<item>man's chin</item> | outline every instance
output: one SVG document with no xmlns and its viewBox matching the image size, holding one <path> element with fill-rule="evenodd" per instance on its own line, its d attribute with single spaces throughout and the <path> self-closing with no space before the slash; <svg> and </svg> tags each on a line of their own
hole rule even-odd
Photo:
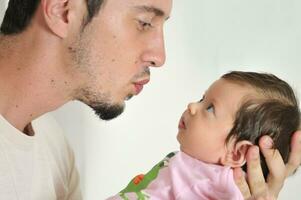
<svg viewBox="0 0 301 200">
<path fill-rule="evenodd" d="M 129 101 L 134 95 L 128 95 L 125 100 L 125 101 Z"/>
<path fill-rule="evenodd" d="M 125 108 L 125 105 L 123 104 L 116 104 L 114 105 L 106 105 L 90 106 L 94 111 L 95 113 L 100 119 L 105 120 L 110 120 L 115 118 L 122 114 Z"/>
</svg>

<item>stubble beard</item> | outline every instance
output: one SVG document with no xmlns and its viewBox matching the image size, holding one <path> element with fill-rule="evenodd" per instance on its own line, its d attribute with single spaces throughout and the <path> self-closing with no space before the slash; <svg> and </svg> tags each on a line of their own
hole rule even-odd
<svg viewBox="0 0 301 200">
<path fill-rule="evenodd" d="M 117 117 L 123 113 L 125 107 L 124 105 L 120 105 L 116 104 L 115 105 L 111 105 L 107 103 L 101 102 L 97 102 L 97 104 L 88 104 L 94 111 L 95 113 L 100 119 L 105 120 L 109 120 L 113 119 Z"/>
<path fill-rule="evenodd" d="M 109 100 L 108 95 L 100 94 L 93 94 L 91 91 L 84 89 L 81 90 L 77 92 L 78 97 L 76 99 L 87 105 L 91 108 L 92 108 L 95 113 L 100 119 L 105 120 L 110 120 L 115 118 L 122 114 L 125 108 L 125 104 L 123 103 L 117 104 L 119 103 L 113 103 Z"/>
<path fill-rule="evenodd" d="M 79 73 L 88 75 L 87 79 L 89 79 L 88 83 L 92 85 L 87 85 L 79 88 L 75 90 L 72 96 L 75 97 L 72 99 L 78 100 L 92 108 L 98 117 L 103 120 L 110 120 L 115 118 L 122 114 L 125 108 L 125 103 L 112 103 L 111 96 L 112 95 L 99 92 L 97 93 L 92 89 L 93 85 L 96 85 L 93 80 L 96 80 L 93 74 L 89 71 L 88 67 L 92 69 L 90 62 L 90 54 L 88 45 L 85 45 L 85 41 L 82 40 L 83 33 L 81 33 L 77 41 L 71 45 L 68 49 L 71 56 L 72 61 L 73 65 L 73 70 L 77 70 Z M 132 97 L 130 96 L 127 98 L 129 99 Z"/>
</svg>

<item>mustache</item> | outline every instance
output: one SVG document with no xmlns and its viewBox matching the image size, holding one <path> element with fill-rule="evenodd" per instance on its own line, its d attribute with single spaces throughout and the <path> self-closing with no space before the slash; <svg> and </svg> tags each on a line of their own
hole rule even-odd
<svg viewBox="0 0 301 200">
<path fill-rule="evenodd" d="M 147 68 L 144 68 L 144 70 L 138 74 L 136 75 L 135 75 L 134 79 L 138 79 L 142 77 L 147 77 L 145 76 L 149 77 L 151 74 L 150 70 L 147 66 Z"/>
</svg>

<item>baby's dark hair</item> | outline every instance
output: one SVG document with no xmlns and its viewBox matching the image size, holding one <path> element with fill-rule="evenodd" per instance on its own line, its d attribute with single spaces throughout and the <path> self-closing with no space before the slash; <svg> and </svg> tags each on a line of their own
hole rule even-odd
<svg viewBox="0 0 301 200">
<path fill-rule="evenodd" d="M 244 86 L 250 86 L 255 91 L 255 95 L 244 101 L 238 110 L 235 117 L 234 125 L 227 138 L 226 143 L 230 141 L 230 139 L 234 138 L 236 142 L 247 140 L 257 145 L 261 136 L 268 135 L 273 139 L 273 147 L 279 150 L 284 162 L 287 163 L 288 161 L 290 150 L 290 142 L 293 133 L 300 128 L 300 110 L 298 105 L 298 101 L 291 86 L 287 83 L 274 75 L 265 73 L 247 72 L 233 71 L 222 76 L 223 79 Z M 261 165 L 265 179 L 269 172 L 263 156 L 261 154 Z M 242 167 L 246 172 L 246 164 Z"/>
</svg>

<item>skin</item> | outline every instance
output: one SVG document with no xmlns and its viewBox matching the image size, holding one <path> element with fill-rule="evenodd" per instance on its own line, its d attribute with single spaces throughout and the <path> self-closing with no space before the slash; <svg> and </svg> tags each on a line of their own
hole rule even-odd
<svg viewBox="0 0 301 200">
<path fill-rule="evenodd" d="M 137 94 L 137 82 L 149 79 L 148 67 L 161 67 L 165 61 L 163 30 L 163 25 L 170 14 L 172 0 L 106 0 L 99 14 L 83 30 L 83 22 L 87 14 L 85 0 L 42 0 L 29 27 L 23 33 L 13 36 L 0 36 L 0 113 L 5 118 L 15 127 L 21 131 L 27 130 L 31 121 L 46 113 L 54 110 L 66 103 L 73 100 L 79 100 L 92 107 L 96 108 L 104 104 L 123 108 L 125 100 L 132 96 Z M 274 172 L 273 178 L 279 176 L 284 177 L 295 169 L 300 164 L 301 146 L 299 139 L 300 134 L 296 134 L 296 138 L 292 143 L 292 150 L 290 164 L 286 169 L 278 172 L 276 166 L 281 165 L 282 159 L 278 156 L 271 156 L 271 149 L 261 150 Z M 272 197 L 277 196 L 285 179 L 271 178 L 269 183 L 263 182 L 265 193 Z M 249 174 L 261 180 L 262 176 L 259 164 L 253 159 L 246 159 L 251 166 Z M 251 189 L 250 194 L 256 193 L 263 187 L 257 189 L 251 185 L 256 185 L 256 181 L 249 183 Z M 240 184 L 242 190 L 249 190 L 249 186 L 245 184 Z M 147 9 L 135 9 L 145 5 Z M 239 178 L 240 182 L 245 183 L 243 179 Z M 25 132 L 29 135 L 33 135 L 34 133 Z"/>
<path fill-rule="evenodd" d="M 125 100 L 138 93 L 136 86 L 140 81 L 146 81 L 150 80 L 149 67 L 161 67 L 165 61 L 165 52 L 163 34 L 163 25 L 170 14 L 172 1 L 136 0 L 127 1 L 117 0 L 109 0 L 104 3 L 100 13 L 83 29 L 82 26 L 86 13 L 84 0 L 70 1 L 52 0 L 43 0 L 31 25 L 25 32 L 15 37 L 7 37 L 2 39 L 2 46 L 8 46 L 0 51 L 0 55 L 8 55 L 2 57 L 0 62 L 1 68 L 1 90 L 7 94 L 0 97 L 1 104 L 0 113 L 17 128 L 21 130 L 34 119 L 45 113 L 56 109 L 67 102 L 73 100 L 79 100 L 92 107 L 96 107 L 103 104 L 114 106 L 124 107 Z M 24 49 L 29 50 L 24 53 Z"/>
<path fill-rule="evenodd" d="M 259 146 L 254 146 L 250 147 L 248 151 L 246 156 L 247 164 L 248 169 L 247 178 L 243 176 L 241 168 L 234 168 L 234 177 L 235 181 L 243 195 L 245 199 L 250 200 L 276 200 L 283 185 L 286 178 L 294 173 L 294 172 L 299 166 L 301 162 L 301 156 L 300 158 L 301 148 L 301 131 L 297 131 L 293 136 L 291 140 L 291 151 L 288 163 L 284 164 L 283 160 L 281 158 L 280 153 L 276 150 L 272 149 L 271 138 L 265 136 L 261 138 L 260 137 Z M 259 149 L 265 158 L 270 172 L 266 182 L 264 179 L 261 168 L 260 169 Z"/>
<path fill-rule="evenodd" d="M 72 97 L 80 100 L 89 105 L 98 104 L 102 102 L 112 105 L 118 105 L 123 107 L 125 99 L 137 94 L 135 83 L 150 80 L 149 67 L 159 67 L 163 65 L 165 61 L 165 52 L 163 36 L 163 25 L 168 17 L 171 10 L 171 1 L 152 1 L 148 0 L 140 1 L 118 1 L 107 1 L 104 5 L 103 9 L 84 30 L 80 39 L 71 44 L 73 49 L 76 62 L 74 65 L 83 73 L 76 73 L 77 80 L 84 80 Z M 156 12 L 152 11 L 145 5 L 151 5 L 159 11 Z"/>
<path fill-rule="evenodd" d="M 232 127 L 233 117 L 240 103 L 239 99 L 252 95 L 250 87 L 247 91 L 245 87 L 240 87 L 221 79 L 212 84 L 204 96 L 202 101 L 191 103 L 188 105 L 187 109 L 183 114 L 186 124 L 186 130 L 180 128 L 177 138 L 180 144 L 181 150 L 195 158 L 206 162 L 226 165 L 234 167 L 234 178 L 236 183 L 240 189 L 245 199 L 252 200 L 276 200 L 286 177 L 291 176 L 301 162 L 301 158 L 299 155 L 301 151 L 301 133 L 299 130 L 293 135 L 291 143 L 291 153 L 288 163 L 284 163 L 278 150 L 272 149 L 272 139 L 266 135 L 260 138 L 259 146 L 254 146 L 246 141 L 239 142 L 235 147 L 231 146 L 231 140 L 229 145 L 225 146 L 224 142 L 228 132 Z M 270 173 L 266 182 L 263 176 L 260 164 L 259 153 L 259 149 L 266 159 Z M 245 178 L 240 167 L 246 159 L 248 169 L 247 178 Z M 246 155 L 236 160 L 232 158 L 234 154 L 236 159 L 238 155 Z M 220 106 L 211 107 L 212 102 Z M 249 149 L 246 152 L 244 146 L 248 146 Z M 238 151 L 241 153 L 235 155 Z M 226 92 L 231 90 L 231 93 Z"/>
<path fill-rule="evenodd" d="M 245 162 L 245 156 L 246 150 L 251 143 L 247 141 L 241 141 L 234 145 L 234 141 L 227 144 L 225 142 L 226 139 L 233 126 L 235 118 L 235 114 L 239 108 L 243 100 L 255 93 L 255 92 L 252 88 L 235 84 L 223 79 L 219 79 L 210 86 L 203 97 L 199 102 L 194 102 L 189 104 L 186 111 L 183 114 L 180 123 L 185 123 L 184 127 L 179 127 L 177 138 L 180 144 L 180 149 L 187 154 L 197 159 L 207 163 L 225 165 L 233 167 L 242 166 Z"/>
</svg>

